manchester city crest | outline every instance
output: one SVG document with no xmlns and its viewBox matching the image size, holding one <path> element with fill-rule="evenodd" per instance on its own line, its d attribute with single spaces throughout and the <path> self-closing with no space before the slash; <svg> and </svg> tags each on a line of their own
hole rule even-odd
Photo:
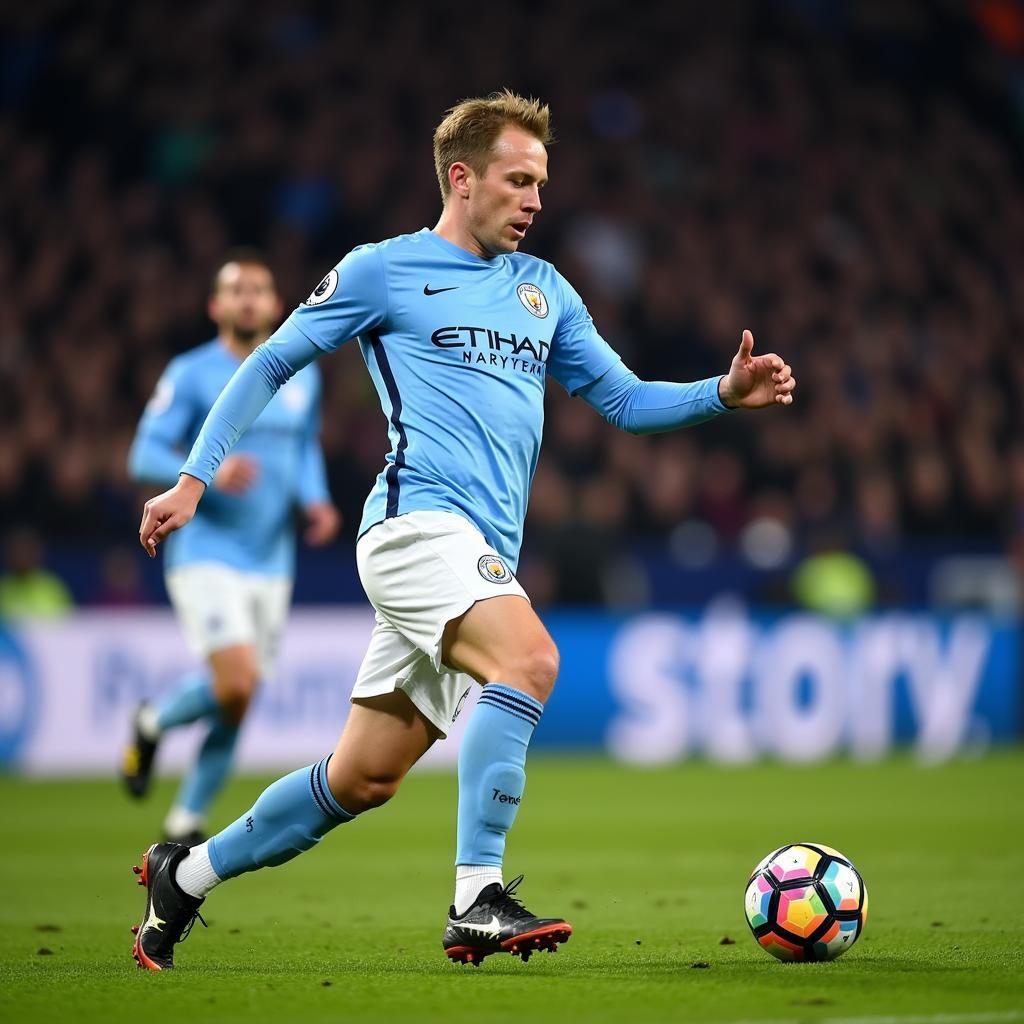
<svg viewBox="0 0 1024 1024">
<path fill-rule="evenodd" d="M 524 282 L 517 287 L 516 292 L 518 297 L 525 308 L 539 318 L 547 317 L 549 308 L 546 297 L 539 287 L 531 283 Z"/>
<path fill-rule="evenodd" d="M 511 572 L 502 558 L 494 554 L 486 554 L 478 560 L 478 571 L 483 578 L 493 583 L 501 584 L 509 582 L 513 577 Z"/>
</svg>

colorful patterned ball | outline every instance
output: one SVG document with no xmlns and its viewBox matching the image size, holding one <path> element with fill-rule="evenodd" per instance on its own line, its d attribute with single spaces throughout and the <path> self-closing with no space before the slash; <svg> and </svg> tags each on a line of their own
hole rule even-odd
<svg viewBox="0 0 1024 1024">
<path fill-rule="evenodd" d="M 862 932 L 868 913 L 868 894 L 862 878 L 849 860 L 836 850 L 818 843 L 801 843 L 782 847 L 772 852 L 756 866 L 746 886 L 744 904 L 746 919 L 757 942 L 772 955 L 783 961 L 819 961 L 836 959 L 852 946 Z"/>
</svg>

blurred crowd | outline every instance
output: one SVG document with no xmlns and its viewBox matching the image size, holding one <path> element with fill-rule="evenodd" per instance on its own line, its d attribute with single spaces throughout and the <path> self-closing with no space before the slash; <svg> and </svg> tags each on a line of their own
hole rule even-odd
<svg viewBox="0 0 1024 1024">
<path fill-rule="evenodd" d="M 671 557 L 709 546 L 782 561 L 813 550 L 855 550 L 867 556 L 921 541 L 1010 547 L 1024 526 L 1024 189 L 1021 184 L 1021 117 L 978 3 L 743 3 L 551 3 L 528 15 L 500 5 L 237 2 L 121 4 L 43 0 L 5 11 L 0 114 L 0 515 L 6 524 L 31 523 L 50 543 L 112 543 L 133 537 L 141 504 L 124 465 L 136 421 L 167 358 L 212 336 L 204 311 L 210 276 L 226 250 L 241 243 L 262 246 L 291 308 L 351 246 L 435 223 L 439 210 L 430 132 L 457 99 L 507 85 L 551 102 L 557 133 L 544 205 L 525 250 L 553 261 L 583 295 L 601 331 L 637 373 L 650 379 L 696 379 L 725 371 L 746 326 L 759 349 L 784 353 L 800 383 L 792 409 L 722 418 L 692 431 L 642 439 L 618 433 L 552 384 L 544 447 L 528 519 L 527 564 L 533 586 L 556 598 L 592 594 L 618 551 L 657 541 Z M 362 501 L 386 451 L 385 422 L 354 345 L 321 362 L 325 377 L 324 446 L 350 544 Z"/>
</svg>

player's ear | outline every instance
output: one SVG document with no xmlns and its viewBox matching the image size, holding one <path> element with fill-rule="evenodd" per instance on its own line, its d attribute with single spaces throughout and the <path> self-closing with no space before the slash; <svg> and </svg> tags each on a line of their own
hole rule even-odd
<svg viewBox="0 0 1024 1024">
<path fill-rule="evenodd" d="M 468 198 L 469 192 L 469 180 L 472 174 L 472 170 L 467 164 L 460 162 L 455 162 L 449 168 L 448 173 L 449 181 L 453 194 L 464 198 Z"/>
</svg>

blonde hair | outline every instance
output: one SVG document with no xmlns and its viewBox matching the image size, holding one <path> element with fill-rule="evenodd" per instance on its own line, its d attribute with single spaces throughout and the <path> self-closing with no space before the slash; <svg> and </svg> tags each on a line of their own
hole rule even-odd
<svg viewBox="0 0 1024 1024">
<path fill-rule="evenodd" d="M 491 158 L 494 144 L 502 129 L 507 126 L 518 127 L 534 136 L 545 146 L 552 142 L 549 107 L 538 100 L 522 97 L 506 89 L 483 98 L 465 99 L 448 110 L 445 117 L 435 130 L 433 140 L 435 168 L 443 200 L 447 200 L 451 192 L 448 170 L 456 162 L 467 163 L 479 176 L 484 174 Z"/>
</svg>

